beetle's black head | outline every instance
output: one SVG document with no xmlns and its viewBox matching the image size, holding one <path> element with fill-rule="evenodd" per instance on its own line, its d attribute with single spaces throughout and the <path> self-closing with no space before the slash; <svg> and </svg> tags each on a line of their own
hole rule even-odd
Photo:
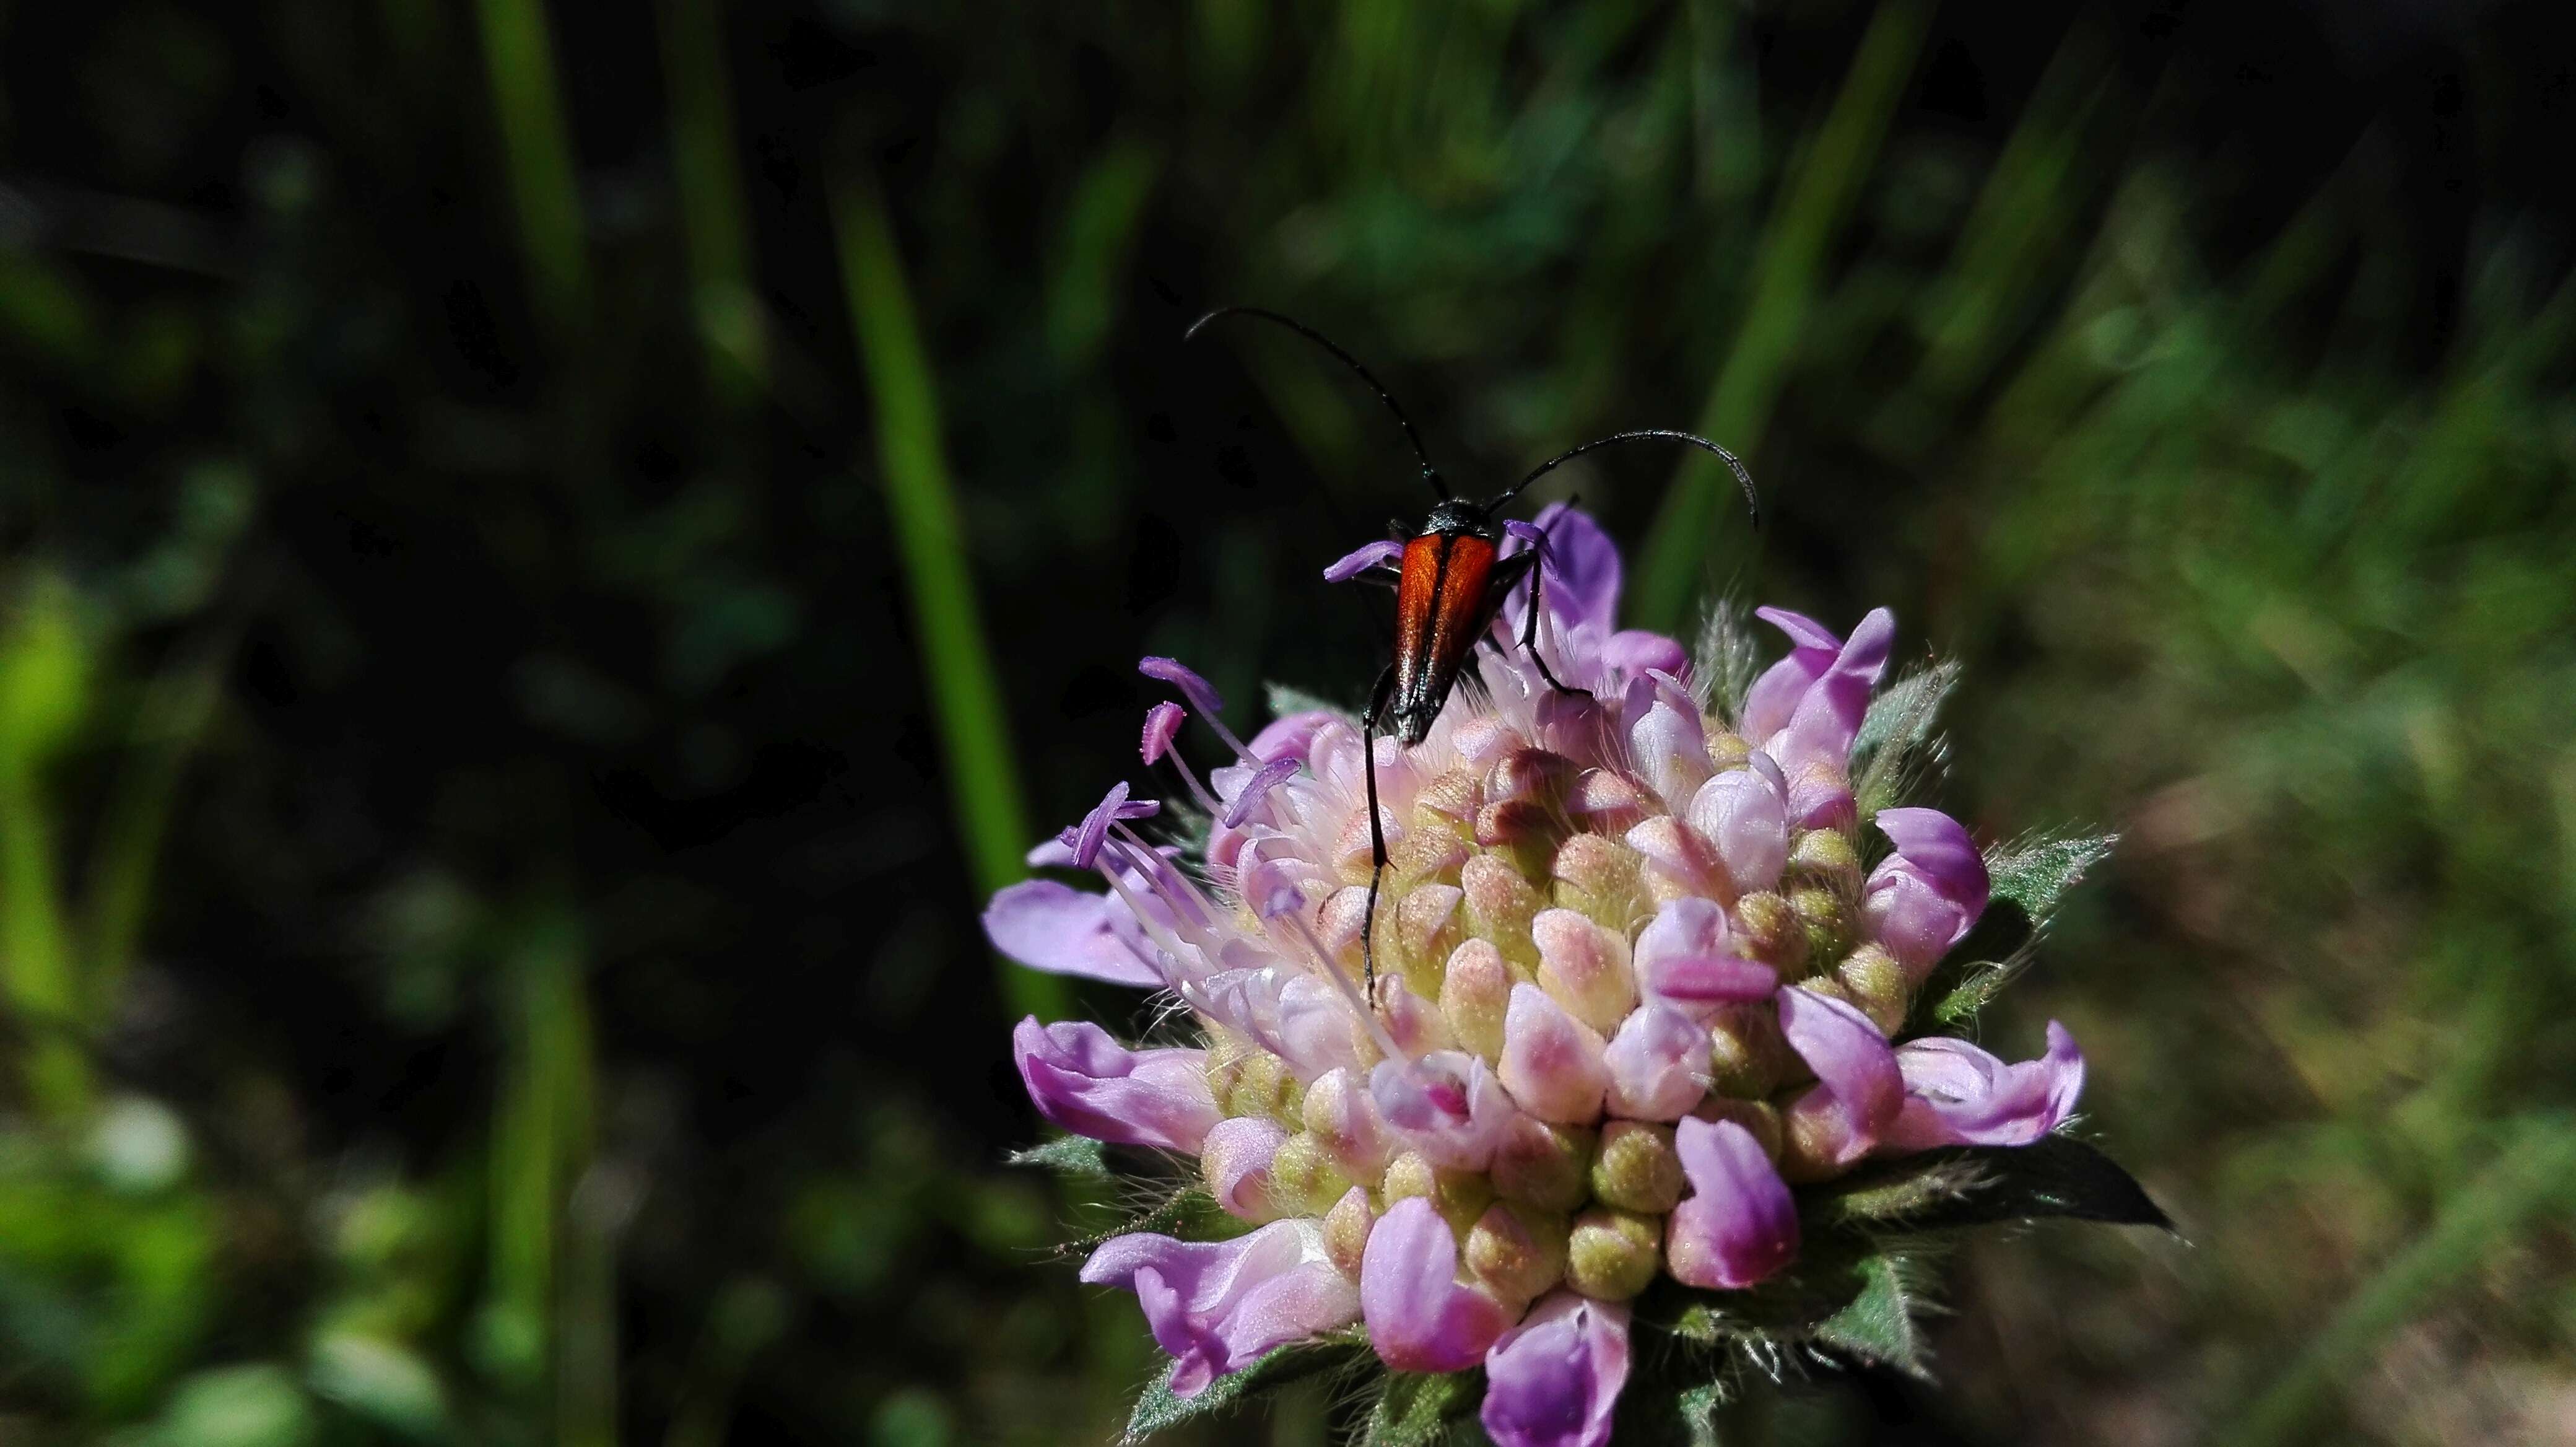
<svg viewBox="0 0 2576 1447">
<path fill-rule="evenodd" d="M 1448 498 L 1435 505 L 1422 529 L 1422 535 L 1455 536 L 1475 536 L 1491 540 L 1498 535 L 1492 521 L 1492 511 L 1485 505 L 1463 499 Z"/>
</svg>

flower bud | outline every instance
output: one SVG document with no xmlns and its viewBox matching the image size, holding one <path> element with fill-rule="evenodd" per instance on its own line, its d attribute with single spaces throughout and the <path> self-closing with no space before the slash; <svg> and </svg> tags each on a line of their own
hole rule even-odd
<svg viewBox="0 0 2576 1447">
<path fill-rule="evenodd" d="M 1565 1270 L 1569 1229 L 1565 1217 L 1513 1202 L 1499 1201 L 1486 1209 L 1466 1236 L 1463 1250 L 1467 1268 L 1498 1296 L 1512 1303 L 1527 1303 L 1559 1282 Z"/>
<path fill-rule="evenodd" d="M 1645 818 L 1654 808 L 1654 801 L 1637 783 L 1620 774 L 1602 768 L 1586 771 L 1576 782 L 1566 801 L 1567 811 L 1579 830 L 1611 835 L 1620 834 Z"/>
<path fill-rule="evenodd" d="M 1769 1102 L 1710 1094 L 1690 1113 L 1692 1118 L 1718 1122 L 1731 1122 L 1742 1127 L 1752 1136 L 1767 1158 L 1778 1161 L 1782 1145 L 1782 1128 L 1778 1112 Z"/>
<path fill-rule="evenodd" d="M 1904 1025 L 1911 1002 L 1911 986 L 1903 966 L 1887 949 L 1873 942 L 1855 949 L 1836 969 L 1834 978 L 1841 983 L 1849 999 L 1886 1035 L 1893 1038 Z"/>
<path fill-rule="evenodd" d="M 1589 1175 L 1593 1195 L 1607 1206 L 1650 1215 L 1669 1211 L 1680 1200 L 1684 1178 L 1672 1127 L 1629 1120 L 1612 1120 L 1602 1126 L 1599 1149 Z"/>
<path fill-rule="evenodd" d="M 1794 888 L 1788 896 L 1792 912 L 1797 916 L 1804 934 L 1803 952 L 1806 959 L 1820 966 L 1839 957 L 1848 946 L 1851 913 L 1844 895 L 1834 888 L 1806 885 Z"/>
<path fill-rule="evenodd" d="M 1388 1205 L 1409 1197 L 1425 1197 L 1458 1234 L 1464 1236 L 1494 1198 L 1494 1190 L 1483 1173 L 1436 1167 L 1419 1152 L 1405 1152 L 1389 1164 L 1384 1180 L 1383 1196 Z"/>
<path fill-rule="evenodd" d="M 1302 1115 L 1307 1134 L 1324 1150 L 1339 1170 L 1352 1180 L 1373 1185 L 1382 1180 L 1390 1149 L 1389 1139 L 1361 1073 L 1348 1067 L 1333 1070 L 1318 1078 L 1307 1090 Z"/>
<path fill-rule="evenodd" d="M 1410 987 L 1406 976 L 1380 975 L 1376 988 L 1377 1014 L 1392 1039 L 1407 1056 L 1415 1057 L 1452 1048 L 1453 1043 L 1445 1020 L 1439 1009 Z"/>
<path fill-rule="evenodd" d="M 1227 1113 L 1234 1116 L 1278 1116 L 1284 1114 L 1293 1120 L 1302 1104 L 1302 1090 L 1283 1060 L 1267 1051 L 1256 1048 L 1247 1050 L 1233 1068 L 1231 1089 L 1219 1098 Z"/>
<path fill-rule="evenodd" d="M 1799 835 L 1791 847 L 1787 867 L 1790 874 L 1811 879 L 1847 894 L 1856 894 L 1861 880 L 1860 858 L 1849 834 L 1833 829 L 1811 829 Z"/>
<path fill-rule="evenodd" d="M 1389 871 L 1394 878 L 1424 881 L 1441 881 L 1451 878 L 1471 854 L 1467 838 L 1445 827 L 1425 827 L 1418 824 L 1389 839 Z"/>
<path fill-rule="evenodd" d="M 1628 831 L 1624 840 L 1644 859 L 1643 882 L 1650 900 L 1659 907 L 1680 898 L 1703 898 L 1723 902 L 1732 899 L 1735 892 L 1728 872 L 1713 846 L 1677 818 L 1661 815 L 1643 820 Z"/>
<path fill-rule="evenodd" d="M 1511 1123 L 1494 1152 L 1490 1173 L 1495 1190 L 1503 1197 L 1547 1210 L 1568 1211 L 1581 1204 L 1588 1191 L 1587 1170 L 1596 1142 L 1596 1131 L 1586 1126 L 1551 1125 L 1523 1114 Z"/>
<path fill-rule="evenodd" d="M 1615 838 L 1598 834 L 1579 834 L 1565 841 L 1551 860 L 1554 902 L 1560 907 L 1575 910 L 1605 928 L 1623 934 L 1649 911 L 1643 875 L 1643 857 Z"/>
<path fill-rule="evenodd" d="M 1323 1232 L 1326 1253 L 1338 1271 L 1355 1281 L 1359 1278 L 1367 1240 L 1378 1215 L 1370 1205 L 1368 1191 L 1355 1186 L 1346 1192 L 1325 1216 Z"/>
<path fill-rule="evenodd" d="M 1302 1132 L 1288 1136 L 1278 1147 L 1270 1165 L 1270 1199 L 1283 1215 L 1314 1215 L 1322 1213 L 1352 1187 L 1352 1183 L 1340 1170 L 1323 1145 L 1313 1135 Z"/>
<path fill-rule="evenodd" d="M 1279 1123 L 1266 1117 L 1239 1117 L 1221 1122 L 1209 1132 L 1201 1150 L 1201 1168 L 1206 1185 L 1222 1209 L 1245 1220 L 1261 1223 L 1295 1212 L 1296 1204 L 1273 1199 L 1272 1168 L 1277 1153 L 1288 1137 Z"/>
<path fill-rule="evenodd" d="M 1493 1063 L 1499 1060 L 1503 1046 L 1505 1022 L 1513 981 L 1499 951 L 1488 939 L 1472 938 L 1457 946 L 1448 959 L 1440 989 L 1440 1009 L 1458 1046 Z"/>
<path fill-rule="evenodd" d="M 1319 939 L 1345 969 L 1358 973 L 1363 967 L 1361 934 L 1368 911 L 1369 888 L 1364 884 L 1342 886 L 1327 897 L 1319 913 L 1316 926 Z"/>
<path fill-rule="evenodd" d="M 1455 767 L 1427 781 L 1416 797 L 1414 805 L 1415 821 L 1419 827 L 1447 830 L 1460 839 L 1468 838 L 1473 819 L 1483 800 L 1479 773 L 1471 768 Z"/>
<path fill-rule="evenodd" d="M 1845 832 L 1856 826 L 1857 816 L 1850 780 L 1841 767 L 1820 758 L 1801 767 L 1789 781 L 1786 814 L 1791 826 Z"/>
<path fill-rule="evenodd" d="M 1528 746 L 1528 740 L 1501 717 L 1484 715 L 1460 719 L 1451 732 L 1451 746 L 1464 768 L 1470 770 L 1478 780 L 1500 759 L 1514 750 Z"/>
<path fill-rule="evenodd" d="M 1582 770 L 1572 758 L 1549 750 L 1523 747 L 1506 753 L 1491 766 L 1483 784 L 1487 802 L 1523 799 L 1533 800 L 1552 808 L 1562 804 Z"/>
<path fill-rule="evenodd" d="M 1577 1216 L 1567 1245 L 1566 1283 L 1573 1291 L 1596 1300 L 1619 1301 L 1637 1296 L 1652 1280 L 1660 1264 L 1661 1219 L 1597 1205 Z"/>
<path fill-rule="evenodd" d="M 1720 774 L 1746 768 L 1752 748 L 1744 737 L 1736 733 L 1712 727 L 1706 736 L 1706 750 L 1713 772 Z"/>
<path fill-rule="evenodd" d="M 1580 912 L 1556 908 L 1537 915 L 1532 923 L 1533 940 L 1542 959 L 1537 974 L 1537 985 L 1575 1018 L 1603 1035 L 1615 1030 L 1638 1000 L 1626 936 L 1604 928 Z"/>
<path fill-rule="evenodd" d="M 1795 978 L 1802 972 L 1807 944 L 1805 922 L 1799 918 L 1788 899 L 1780 893 L 1766 890 L 1744 895 L 1735 905 L 1739 950 L 1743 955 L 1770 964 L 1786 978 Z"/>
<path fill-rule="evenodd" d="M 1742 1005 L 1723 1008 L 1708 1023 L 1711 1039 L 1711 1088 L 1716 1094 L 1752 1099 L 1767 1097 L 1782 1080 L 1801 1069 L 1770 1008 L 1760 1005 Z"/>
<path fill-rule="evenodd" d="M 1496 1075 L 1524 1112 L 1545 1121 L 1578 1124 L 1598 1119 L 1608 1084 L 1605 1041 L 1537 986 L 1515 985 L 1506 1018 L 1505 1043 Z"/>
<path fill-rule="evenodd" d="M 1545 904 L 1535 887 L 1513 866 L 1499 857 L 1488 855 L 1472 858 L 1462 867 L 1461 880 L 1469 932 L 1492 942 L 1516 974 L 1526 976 L 1536 972 L 1540 954 L 1531 934 L 1532 922 Z"/>
<path fill-rule="evenodd" d="M 1464 893 L 1456 887 L 1435 883 L 1417 885 L 1402 896 L 1394 910 L 1398 951 L 1393 964 L 1425 998 L 1437 998 L 1439 968 L 1465 935 L 1459 907 Z"/>
</svg>

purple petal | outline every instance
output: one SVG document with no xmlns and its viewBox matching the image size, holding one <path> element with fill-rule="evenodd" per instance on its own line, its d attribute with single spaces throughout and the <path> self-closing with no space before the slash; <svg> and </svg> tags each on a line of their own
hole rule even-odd
<svg viewBox="0 0 2576 1447">
<path fill-rule="evenodd" d="M 2084 1062 L 2069 1031 L 2054 1020 L 2047 1027 L 2048 1051 L 2037 1060 L 2008 1064 L 1964 1040 L 1932 1036 L 1909 1042 L 1896 1053 L 1909 1094 L 1885 1144 L 1894 1151 L 1911 1151 L 1946 1145 L 2025 1146 L 2047 1136 L 2073 1113 L 2084 1079 Z"/>
<path fill-rule="evenodd" d="M 1708 1092 L 1711 1040 L 1707 1030 L 1677 1010 L 1650 1003 L 1631 1013 L 1608 1045 L 1605 1056 L 1611 1082 L 1605 1108 L 1612 1115 L 1634 1120 L 1673 1121 L 1683 1116 Z"/>
<path fill-rule="evenodd" d="M 1639 773 L 1672 813 L 1684 811 L 1711 773 L 1703 721 L 1696 704 L 1671 673 L 1658 671 L 1631 676 L 1624 712 L 1629 720 L 1632 755 Z"/>
<path fill-rule="evenodd" d="M 1333 713 L 1323 710 L 1308 710 L 1281 716 L 1255 735 L 1247 749 L 1255 760 L 1269 762 L 1284 758 L 1293 758 L 1302 763 L 1307 762 L 1317 734 L 1328 725 L 1339 723 L 1340 719 Z"/>
<path fill-rule="evenodd" d="M 1738 1289 L 1754 1285 L 1795 1258 L 1799 1242 L 1797 1215 L 1790 1192 L 1757 1140 L 1738 1122 L 1688 1117 L 1678 1123 L 1676 1145 L 1692 1194 L 1673 1211 L 1667 1230 L 1667 1270 L 1685 1285 L 1716 1289 Z"/>
<path fill-rule="evenodd" d="M 1876 822 L 1897 846 L 1897 853 L 1874 870 L 1865 889 L 1865 916 L 1874 936 L 1918 982 L 1974 926 L 1989 898 L 1990 881 L 1981 855 L 1963 827 L 1944 813 L 1931 809 L 1905 808 L 1880 811 Z"/>
<path fill-rule="evenodd" d="M 1840 1000 L 1795 987 L 1783 987 L 1777 996 L 1781 1028 L 1793 1048 L 1818 1076 L 1819 1088 L 1800 1098 L 1791 1109 L 1818 1117 L 1829 1146 L 1825 1156 L 1834 1166 L 1847 1166 L 1866 1155 L 1896 1118 L 1904 1100 L 1904 1084 L 1892 1050 L 1872 1022 L 1856 1008 Z"/>
<path fill-rule="evenodd" d="M 1543 508 L 1531 525 L 1546 536 L 1544 594 L 1547 606 L 1567 628 L 1592 623 L 1607 633 L 1614 617 L 1623 579 L 1618 548 L 1588 514 L 1560 503 Z M 1523 535 L 1517 531 L 1505 541 L 1502 551 L 1506 556 L 1528 550 Z"/>
<path fill-rule="evenodd" d="M 1403 544 L 1392 540 L 1382 539 L 1367 544 L 1345 555 L 1324 570 L 1323 577 L 1328 582 L 1346 581 L 1376 567 L 1398 564 L 1403 552 Z"/>
<path fill-rule="evenodd" d="M 1373 1346 L 1386 1365 L 1398 1371 L 1449 1372 L 1473 1366 L 1511 1323 L 1503 1304 L 1456 1282 L 1458 1248 L 1450 1226 L 1426 1198 L 1408 1197 L 1394 1202 L 1372 1229 L 1364 1250 L 1359 1295 Z"/>
<path fill-rule="evenodd" d="M 1013 1053 L 1021 1077 L 1041 1117 L 1064 1129 L 1109 1143 L 1195 1152 L 1221 1117 L 1204 1076 L 1204 1051 L 1192 1049 L 1128 1050 L 1094 1024 L 1064 1021 L 1045 1026 L 1028 1016 L 1013 1031 Z"/>
<path fill-rule="evenodd" d="M 1287 981 L 1279 993 L 1275 1042 L 1279 1053 L 1300 1081 L 1310 1081 L 1336 1068 L 1359 1065 L 1361 1031 L 1353 1011 L 1337 987 L 1316 975 L 1301 972 Z"/>
<path fill-rule="evenodd" d="M 1240 1369 L 1275 1347 L 1347 1326 L 1360 1316 L 1360 1291 L 1330 1264 L 1316 1220 L 1282 1221 L 1227 1241 L 1194 1244 L 1144 1232 L 1105 1241 L 1084 1266 L 1080 1278 L 1089 1284 L 1121 1286 L 1136 1291 L 1158 1345 L 1175 1358 L 1169 1385 L 1176 1396 L 1193 1397 L 1215 1377 Z"/>
<path fill-rule="evenodd" d="M 1702 786 L 1689 803 L 1687 817 L 1690 826 L 1715 847 L 1738 894 L 1768 889 L 1779 881 L 1789 848 L 1785 791 L 1778 782 L 1760 769 L 1748 768 L 1721 773 Z"/>
<path fill-rule="evenodd" d="M 1147 713 L 1142 730 L 1140 750 L 1143 762 L 1148 765 L 1156 763 L 1170 747 L 1187 714 L 1181 706 L 1168 700 L 1156 703 Z"/>
<path fill-rule="evenodd" d="M 1270 1208 L 1269 1187 L 1272 1162 L 1288 1134 L 1279 1122 L 1266 1116 L 1246 1116 L 1223 1119 L 1208 1131 L 1200 1148 L 1204 1176 L 1221 1209 L 1246 1220 L 1261 1221 L 1279 1213 Z"/>
<path fill-rule="evenodd" d="M 1601 661 L 1606 668 L 1631 678 L 1653 671 L 1679 676 L 1684 675 L 1689 667 L 1689 653 L 1679 642 L 1664 635 L 1642 630 L 1621 630 L 1611 634 L 1601 647 Z"/>
<path fill-rule="evenodd" d="M 1165 979 L 1125 903 L 1113 895 L 1087 894 L 1052 880 L 1028 880 L 997 891 L 981 919 L 993 948 L 1024 966 L 1042 971 L 1147 988 L 1164 986 Z"/>
<path fill-rule="evenodd" d="M 1666 902 L 1637 938 L 1634 963 L 1642 995 L 1688 1013 L 1703 1016 L 1716 1005 L 1769 998 L 1778 987 L 1776 972 L 1769 966 L 1736 957 L 1729 946 L 1730 922 L 1724 909 L 1708 898 L 1685 897 Z"/>
<path fill-rule="evenodd" d="M 1410 1062 L 1389 1060 L 1377 1064 L 1369 1081 L 1372 1100 L 1385 1123 L 1401 1141 L 1439 1166 L 1482 1171 L 1490 1164 L 1495 1146 L 1519 1112 L 1482 1060 L 1462 1052 L 1441 1050 Z"/>
<path fill-rule="evenodd" d="M 1499 1079 L 1522 1109 L 1539 1120 L 1562 1124 L 1588 1124 L 1598 1118 L 1608 1079 L 1604 1040 L 1535 985 L 1523 983 L 1513 987 L 1507 1011 Z"/>
<path fill-rule="evenodd" d="M 1626 1305 L 1592 1301 L 1561 1289 L 1538 1301 L 1519 1325 L 1503 1335 L 1486 1354 L 1487 1389 L 1479 1416 L 1495 1447 L 1603 1447 L 1610 1442 L 1614 1409 L 1630 1369 L 1629 1309 Z"/>
<path fill-rule="evenodd" d="M 1847 765 L 1851 746 L 1866 712 L 1869 694 L 1885 670 L 1894 637 L 1894 619 L 1889 609 L 1872 609 L 1847 639 L 1831 664 L 1802 695 L 1784 730 L 1768 741 L 1755 740 L 1793 774 L 1811 760 L 1826 759 L 1840 767 Z"/>
<path fill-rule="evenodd" d="M 1805 691 L 1828 670 L 1842 647 L 1841 639 L 1805 616 L 1782 609 L 1764 607 L 1756 610 L 1756 616 L 1787 632 L 1794 646 L 1791 653 L 1760 675 L 1747 694 L 1740 722 L 1741 735 L 1758 744 L 1786 727 Z"/>
<path fill-rule="evenodd" d="M 1139 672 L 1145 676 L 1175 686 L 1200 714 L 1212 720 L 1223 713 L 1223 700 L 1205 679 L 1175 659 L 1157 656 L 1148 656 L 1139 661 Z"/>
</svg>

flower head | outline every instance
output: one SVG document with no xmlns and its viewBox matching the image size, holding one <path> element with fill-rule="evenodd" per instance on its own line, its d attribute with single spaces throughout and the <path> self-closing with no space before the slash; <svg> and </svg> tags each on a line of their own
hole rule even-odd
<svg viewBox="0 0 2576 1447">
<path fill-rule="evenodd" d="M 1528 599 L 1505 598 L 1481 690 L 1458 690 L 1418 746 L 1364 741 L 1352 719 L 1322 711 L 1289 715 L 1242 743 L 1218 719 L 1223 703 L 1200 676 L 1168 658 L 1141 667 L 1189 702 L 1156 704 L 1143 729 L 1141 756 L 1174 771 L 1209 829 L 1182 854 L 1137 832 L 1155 808 L 1119 787 L 1035 861 L 1096 872 L 1106 894 L 1041 880 L 1002 891 L 985 917 L 995 945 L 1030 967 L 1148 987 L 1179 1002 L 1206 1047 L 1128 1050 L 1091 1025 L 1022 1023 L 1014 1043 L 1032 1098 L 1048 1121 L 1104 1141 L 1198 1155 L 1196 1178 L 1216 1205 L 1259 1228 L 1218 1244 L 1124 1235 L 1099 1249 L 1084 1278 L 1134 1289 L 1184 1395 L 1279 1344 L 1361 1320 L 1375 1354 L 1398 1372 L 1486 1371 L 1483 1425 L 1504 1444 L 1601 1444 L 1630 1370 L 1630 1304 L 1660 1277 L 1717 1297 L 1754 1288 L 1799 1263 L 1803 1196 L 1870 1162 L 1936 1147 L 2015 1148 L 2047 1138 L 2072 1112 L 2084 1069 L 2070 1037 L 2053 1023 L 2043 1059 L 2012 1065 L 1947 1035 L 1907 1036 L 1916 998 L 1987 905 L 1989 869 L 1963 826 L 1931 808 L 1859 806 L 1855 752 L 1894 645 L 1893 615 L 1872 611 L 1845 637 L 1801 614 L 1761 609 L 1791 646 L 1738 700 L 1716 700 L 1673 640 L 1615 627 L 1621 561 L 1592 520 L 1561 505 L 1509 530 L 1506 553 L 1538 547 L 1546 613 L 1536 637 L 1560 692 L 1517 643 Z M 1214 727 L 1229 759 L 1201 777 L 1178 745 L 1192 715 Z M 1399 557 L 1376 543 L 1333 564 L 1328 579 L 1355 578 Z M 1371 776 L 1388 862 L 1372 900 Z"/>
</svg>

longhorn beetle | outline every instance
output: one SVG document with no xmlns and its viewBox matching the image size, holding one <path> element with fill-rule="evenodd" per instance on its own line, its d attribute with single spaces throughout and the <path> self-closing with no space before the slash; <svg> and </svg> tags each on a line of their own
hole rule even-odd
<svg viewBox="0 0 2576 1447">
<path fill-rule="evenodd" d="M 1680 442 L 1714 454 L 1728 467 L 1744 492 L 1756 529 L 1760 524 L 1758 494 L 1741 460 L 1727 448 L 1689 432 L 1656 428 L 1619 432 L 1576 446 L 1544 462 L 1504 491 L 1481 503 L 1455 496 L 1430 458 L 1415 427 L 1382 383 L 1352 355 L 1304 323 L 1265 309 L 1238 305 L 1208 312 L 1186 329 L 1185 342 L 1211 323 L 1231 315 L 1257 318 L 1290 329 L 1330 353 L 1372 390 L 1402 428 L 1437 502 L 1422 525 L 1391 524 L 1400 563 L 1381 556 L 1350 575 L 1395 587 L 1397 632 L 1393 659 L 1378 676 L 1361 723 L 1372 858 L 1371 880 L 1362 925 L 1365 989 L 1374 1002 L 1374 917 L 1388 853 L 1379 812 L 1374 745 L 1379 730 L 1391 723 L 1393 736 L 1409 749 L 1423 742 L 1480 641 L 1502 649 L 1490 632 L 1510 589 L 1526 580 L 1530 594 L 1520 642 L 1550 689 L 1588 695 L 1559 681 L 1537 648 L 1547 536 L 1526 523 L 1496 521 L 1501 510 L 1535 480 L 1580 455 L 1612 444 L 1656 438 Z M 1499 549 L 1506 531 L 1525 538 L 1529 550 L 1504 557 Z"/>
</svg>

